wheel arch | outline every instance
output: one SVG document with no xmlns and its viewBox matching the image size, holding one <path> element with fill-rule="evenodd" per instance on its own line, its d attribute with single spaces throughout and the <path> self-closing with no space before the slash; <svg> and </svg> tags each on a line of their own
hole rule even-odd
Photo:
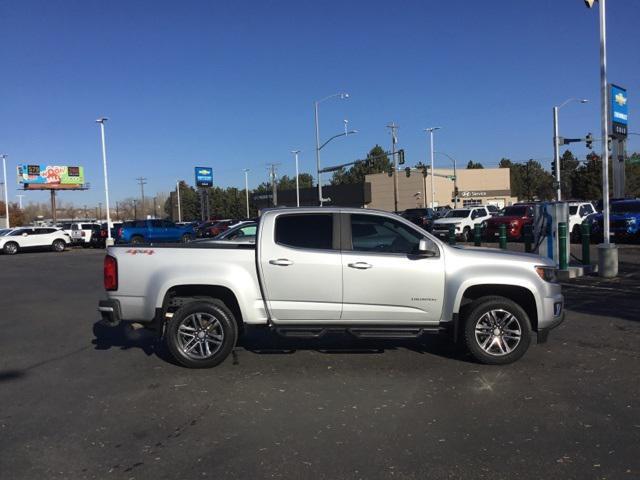
<svg viewBox="0 0 640 480">
<path fill-rule="evenodd" d="M 510 299 L 522 307 L 529 317 L 533 331 L 537 331 L 538 325 L 538 303 L 535 295 L 532 290 L 522 285 L 514 285 L 504 284 L 489 283 L 469 286 L 462 291 L 458 302 L 456 302 L 458 317 L 463 321 L 466 308 L 479 298 L 487 296 L 501 296 Z"/>
<path fill-rule="evenodd" d="M 187 303 L 200 300 L 215 299 L 222 301 L 233 314 L 238 327 L 238 331 L 242 332 L 244 323 L 243 316 L 238 299 L 234 292 L 228 287 L 220 285 L 190 284 L 171 286 L 164 295 L 161 308 L 162 316 L 165 317 L 167 313 L 171 313 Z"/>
</svg>

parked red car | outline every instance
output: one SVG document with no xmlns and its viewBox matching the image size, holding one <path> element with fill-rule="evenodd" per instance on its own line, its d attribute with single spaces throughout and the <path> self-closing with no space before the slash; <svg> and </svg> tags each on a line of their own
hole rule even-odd
<svg viewBox="0 0 640 480">
<path fill-rule="evenodd" d="M 498 238 L 501 224 L 506 224 L 506 230 L 507 238 L 513 240 L 521 240 L 523 237 L 525 225 L 533 223 L 533 206 L 530 204 L 519 204 L 503 208 L 498 215 L 487 220 L 484 230 L 485 239 L 491 241 Z"/>
<path fill-rule="evenodd" d="M 224 220 L 217 220 L 206 222 L 202 224 L 197 228 L 198 236 L 206 238 L 211 238 L 216 236 L 222 233 L 230 228 L 230 226 L 235 225 L 239 221 L 235 219 L 226 219 Z"/>
</svg>

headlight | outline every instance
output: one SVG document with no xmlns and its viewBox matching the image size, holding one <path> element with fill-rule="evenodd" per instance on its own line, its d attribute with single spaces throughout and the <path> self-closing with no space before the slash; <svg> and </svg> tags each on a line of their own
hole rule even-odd
<svg viewBox="0 0 640 480">
<path fill-rule="evenodd" d="M 548 282 L 555 282 L 557 278 L 556 275 L 556 271 L 555 267 L 541 266 L 536 266 L 535 269 L 540 278 Z"/>
<path fill-rule="evenodd" d="M 627 218 L 626 221 L 627 225 L 635 225 L 636 223 L 636 218 Z"/>
</svg>

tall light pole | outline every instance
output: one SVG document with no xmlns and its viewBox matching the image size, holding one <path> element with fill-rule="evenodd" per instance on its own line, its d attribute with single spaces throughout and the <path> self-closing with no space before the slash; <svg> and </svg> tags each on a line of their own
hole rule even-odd
<svg viewBox="0 0 640 480">
<path fill-rule="evenodd" d="M 10 228 L 9 206 L 8 199 L 8 187 L 6 171 L 6 160 L 7 154 L 1 154 L 3 166 L 4 188 L 4 194 L 5 210 L 6 228 Z"/>
<path fill-rule="evenodd" d="M 425 132 L 428 132 L 430 137 L 430 152 L 431 174 L 431 208 L 435 208 L 435 197 L 434 174 L 434 131 L 438 130 L 442 127 L 431 127 L 425 129 Z"/>
<path fill-rule="evenodd" d="M 106 211 L 107 223 L 107 237 L 105 243 L 106 246 L 110 246 L 113 245 L 113 239 L 111 235 L 111 227 L 109 195 L 108 183 L 107 164 L 106 148 L 104 123 L 109 119 L 105 117 L 100 117 L 95 121 L 100 124 L 101 134 L 102 151 L 103 163 L 103 168 L 105 188 Z"/>
<path fill-rule="evenodd" d="M 182 222 L 181 208 L 180 191 L 180 181 L 177 181 L 176 184 L 177 207 L 178 211 L 178 222 Z"/>
<path fill-rule="evenodd" d="M 19 209 L 22 210 L 23 208 L 22 198 L 25 196 L 21 194 L 19 194 L 15 196 L 18 198 L 19 204 Z"/>
<path fill-rule="evenodd" d="M 452 161 L 453 165 L 454 187 L 454 208 L 457 208 L 458 204 L 458 200 L 457 177 L 457 164 L 456 159 L 452 157 L 446 153 L 442 152 L 434 152 L 441 155 L 443 155 Z"/>
<path fill-rule="evenodd" d="M 608 141 L 609 137 L 608 126 L 607 78 L 606 33 L 606 0 L 597 0 L 599 4 L 600 48 L 601 117 L 602 153 L 602 173 L 603 183 L 602 187 L 603 207 L 603 244 L 598 247 L 599 257 L 599 275 L 605 277 L 615 277 L 618 272 L 618 256 L 616 246 L 610 243 L 610 229 L 609 180 L 609 174 L 608 170 L 609 160 Z M 596 0 L 585 0 L 586 7 L 591 8 Z"/>
<path fill-rule="evenodd" d="M 295 163 L 296 195 L 296 203 L 297 207 L 300 207 L 299 185 L 299 162 L 298 164 L 300 150 L 294 150 L 290 153 L 293 153 L 295 157 Z"/>
<path fill-rule="evenodd" d="M 556 198 L 557 202 L 561 200 L 561 181 L 559 145 L 559 130 L 558 113 L 560 109 L 571 102 L 576 101 L 583 104 L 588 102 L 588 99 L 581 99 L 571 98 L 566 100 L 558 106 L 553 106 L 553 115 L 554 135 L 553 139 L 554 147 L 554 159 L 556 170 L 555 180 L 557 185 Z"/>
<path fill-rule="evenodd" d="M 389 123 L 391 124 L 385 126 L 391 130 L 392 140 L 392 159 L 394 166 L 394 170 L 393 174 L 394 178 L 394 211 L 397 212 L 398 210 L 398 161 L 395 154 L 396 150 L 397 136 L 397 132 L 398 126 L 393 122 Z"/>
<path fill-rule="evenodd" d="M 332 98 L 337 97 L 341 99 L 349 99 L 349 93 L 337 93 L 328 96 L 320 100 L 314 102 L 315 123 L 316 137 L 316 153 L 317 173 L 318 187 L 319 205 L 323 207 L 323 202 L 324 200 L 322 190 L 322 183 L 320 169 L 320 151 L 322 147 L 320 145 L 319 120 L 318 108 L 320 103 Z M 345 135 L 349 133 L 346 131 Z"/>
<path fill-rule="evenodd" d="M 248 173 L 251 169 L 244 169 L 245 180 L 245 184 L 246 204 L 246 217 L 248 218 L 250 217 L 249 200 L 248 179 Z"/>
</svg>

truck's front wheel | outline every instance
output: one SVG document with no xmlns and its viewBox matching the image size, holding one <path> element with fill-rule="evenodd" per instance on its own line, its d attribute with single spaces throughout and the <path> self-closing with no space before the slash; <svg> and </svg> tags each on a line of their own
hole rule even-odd
<svg viewBox="0 0 640 480">
<path fill-rule="evenodd" d="M 482 363 L 489 364 L 507 364 L 515 361 L 522 357 L 529 347 L 531 340 L 531 325 L 529 317 L 522 307 L 508 298 L 497 296 L 479 298 L 471 305 L 465 318 L 464 332 L 466 345 L 475 359 Z"/>
<path fill-rule="evenodd" d="M 220 301 L 214 300 L 210 302 L 204 301 L 195 301 L 187 304 L 176 311 L 167 325 L 165 336 L 167 347 L 177 362 L 188 368 L 208 368 L 216 366 L 225 360 L 235 346 L 238 334 L 237 324 L 231 311 Z"/>
</svg>

